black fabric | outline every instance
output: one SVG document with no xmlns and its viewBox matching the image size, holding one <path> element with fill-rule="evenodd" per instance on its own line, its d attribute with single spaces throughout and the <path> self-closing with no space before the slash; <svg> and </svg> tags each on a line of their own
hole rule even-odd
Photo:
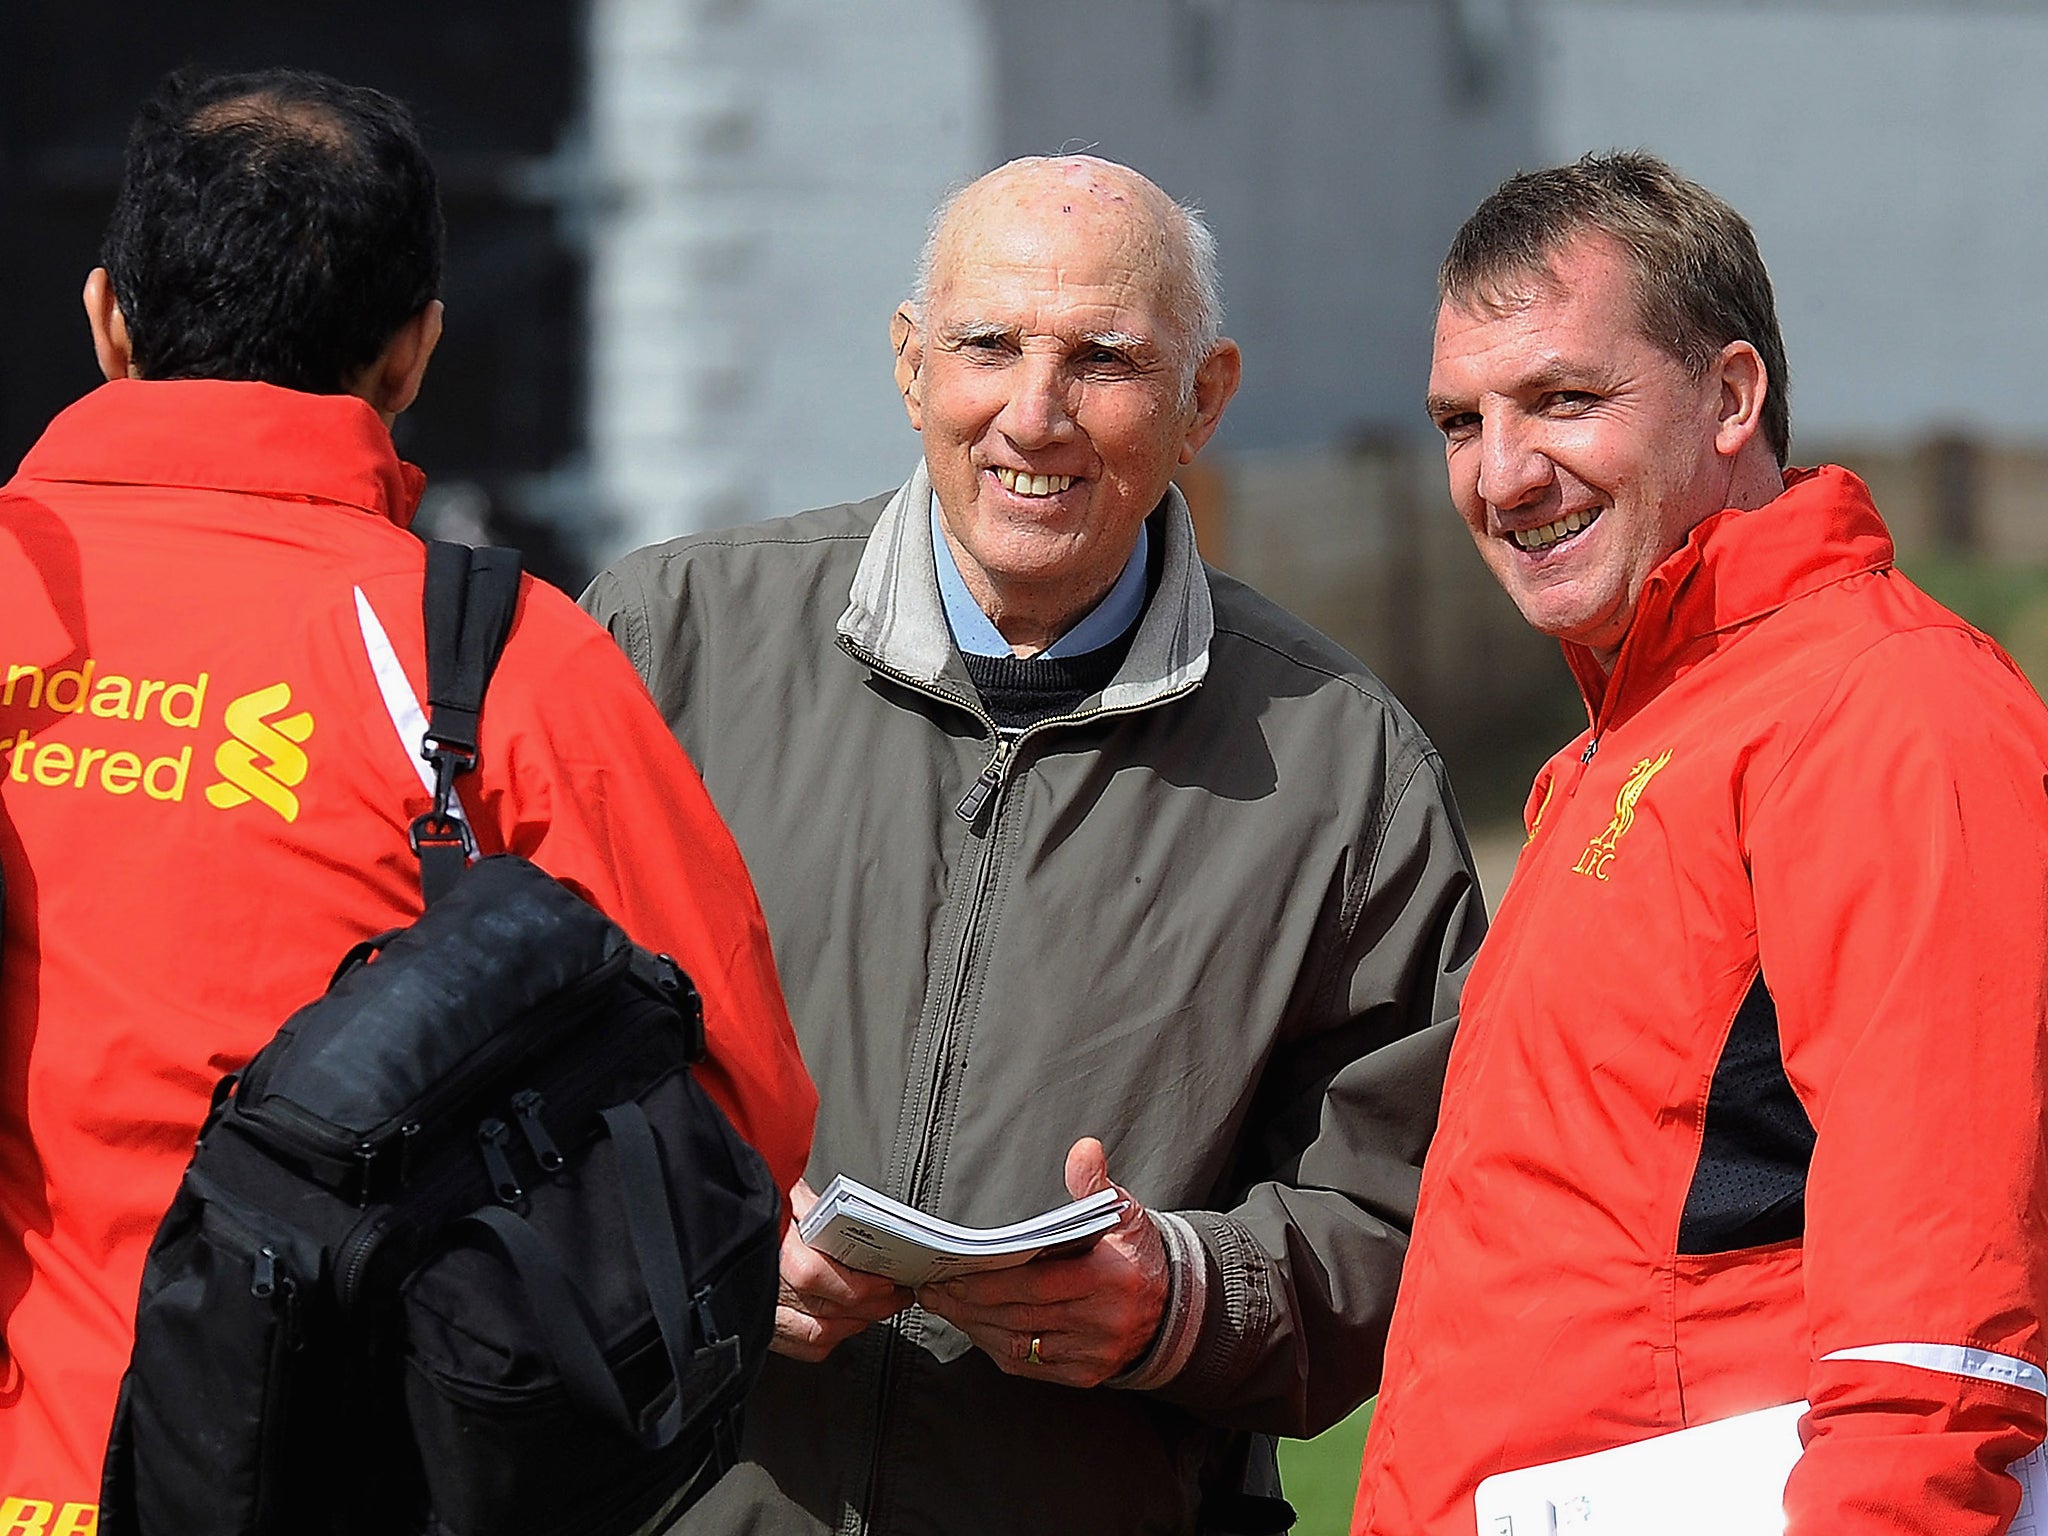
<svg viewBox="0 0 2048 1536">
<path fill-rule="evenodd" d="M 962 653 L 968 674 L 998 728 L 1014 730 L 1069 713 L 1109 685 L 1128 653 L 1136 628 L 1135 624 L 1111 644 L 1074 657 L 988 657 Z"/>
<path fill-rule="evenodd" d="M 1795 1239 L 1803 1235 L 1804 1193 L 1817 1132 L 1786 1076 L 1775 1004 L 1760 973 L 1737 1011 L 1709 1088 L 1702 1146 L 1680 1224 L 1678 1252 L 1704 1256 Z"/>
<path fill-rule="evenodd" d="M 671 959 L 641 951 L 604 915 L 530 862 L 502 855 L 467 866 L 454 848 L 454 883 L 411 925 L 353 947 L 322 997 L 295 1013 L 238 1077 L 222 1083 L 190 1166 L 151 1247 L 106 1462 L 99 1528 L 109 1536 L 623 1536 L 684 1507 L 737 1456 L 739 1413 L 772 1335 L 780 1200 L 768 1171 L 690 1074 L 705 1040 L 697 993 Z M 465 556 L 432 560 L 427 611 L 430 671 L 471 724 L 470 741 L 439 744 L 444 784 L 473 765 L 475 700 L 504 641 L 518 569 Z"/>
<path fill-rule="evenodd" d="M 517 551 L 436 541 L 429 543 L 423 594 L 428 672 L 428 727 L 423 753 L 434 769 L 435 804 L 411 824 L 410 840 L 420 863 L 424 898 L 430 906 L 450 891 L 476 850 L 468 829 L 451 814 L 456 778 L 477 768 L 480 717 L 486 690 L 508 637 L 518 599 L 521 565 Z"/>
</svg>

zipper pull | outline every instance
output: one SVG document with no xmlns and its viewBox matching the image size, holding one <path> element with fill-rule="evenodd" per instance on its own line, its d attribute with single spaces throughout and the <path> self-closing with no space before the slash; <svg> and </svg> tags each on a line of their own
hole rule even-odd
<svg viewBox="0 0 2048 1536">
<path fill-rule="evenodd" d="M 562 1168 L 567 1160 L 552 1139 L 541 1118 L 542 1098 L 538 1092 L 530 1089 L 513 1094 L 510 1103 L 522 1133 L 537 1162 L 543 1171 L 552 1173 Z"/>
<path fill-rule="evenodd" d="M 254 1273 L 250 1290 L 251 1295 L 259 1299 L 268 1300 L 275 1294 L 278 1286 L 278 1256 L 273 1248 L 265 1246 L 258 1251 L 254 1261 Z"/>
<path fill-rule="evenodd" d="M 967 793 L 955 808 L 955 815 L 970 826 L 976 823 L 989 800 L 1000 785 L 1003 766 L 1008 753 L 1008 744 L 999 739 L 990 760 Z"/>
<path fill-rule="evenodd" d="M 1590 739 L 1586 747 L 1580 756 L 1579 760 L 1582 765 L 1590 764 L 1597 750 L 1599 738 L 1596 736 Z"/>
<path fill-rule="evenodd" d="M 525 1196 L 507 1154 L 510 1143 L 510 1131 L 503 1121 L 494 1117 L 484 1120 L 478 1127 L 477 1138 L 495 1196 L 502 1203 L 509 1206 L 515 1205 Z"/>
</svg>

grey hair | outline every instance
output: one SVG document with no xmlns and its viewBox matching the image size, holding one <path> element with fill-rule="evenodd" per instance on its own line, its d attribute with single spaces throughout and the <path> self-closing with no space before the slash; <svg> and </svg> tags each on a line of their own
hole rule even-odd
<svg viewBox="0 0 2048 1536">
<path fill-rule="evenodd" d="M 1181 360 L 1184 390 L 1192 392 L 1195 371 L 1221 338 L 1224 310 L 1217 243 L 1200 207 L 1166 198 L 1169 208 L 1169 231 L 1180 247 L 1183 279 L 1170 310 L 1187 348 Z M 931 215 L 915 264 L 910 300 L 920 315 L 927 309 L 932 289 L 941 236 L 962 199 L 979 181 L 962 182 L 950 189 Z"/>
</svg>

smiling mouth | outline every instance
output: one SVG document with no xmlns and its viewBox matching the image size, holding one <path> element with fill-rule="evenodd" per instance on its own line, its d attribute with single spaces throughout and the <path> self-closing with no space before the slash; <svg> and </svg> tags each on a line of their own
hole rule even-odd
<svg viewBox="0 0 2048 1536">
<path fill-rule="evenodd" d="M 1046 497 L 1063 492 L 1073 485 L 1075 477 L 1067 475 L 1040 475 L 1022 472 L 1003 466 L 995 466 L 992 471 L 1004 488 L 1016 494 L 1029 497 Z"/>
<path fill-rule="evenodd" d="M 1510 536 L 1520 549 L 1530 552 L 1538 552 L 1546 549 L 1590 526 L 1599 516 L 1598 509 L 1586 512 L 1572 512 L 1549 524 L 1534 528 L 1513 530 Z"/>
</svg>

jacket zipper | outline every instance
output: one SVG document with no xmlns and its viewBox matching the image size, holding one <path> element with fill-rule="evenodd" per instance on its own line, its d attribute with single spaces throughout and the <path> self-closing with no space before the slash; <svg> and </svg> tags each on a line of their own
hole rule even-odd
<svg viewBox="0 0 2048 1536">
<path fill-rule="evenodd" d="M 917 1146 L 905 1178 L 904 1202 L 918 1207 L 924 1195 L 959 1010 L 980 927 L 981 908 L 989 888 L 995 861 L 995 830 L 1001 812 L 1000 795 L 1026 741 L 1045 731 L 1141 712 L 1183 697 L 1197 685 L 1193 682 L 1139 704 L 1040 720 L 1006 740 L 990 715 L 975 703 L 907 676 L 842 635 L 839 643 L 848 654 L 899 685 L 973 715 L 986 730 L 992 743 L 990 759 L 953 811 L 971 830 L 987 815 L 984 842 L 954 956 L 954 967 L 933 1048 L 924 1111 L 916 1131 Z M 877 1381 L 868 1474 L 861 1510 L 846 1510 L 840 1526 L 841 1536 L 859 1536 L 868 1529 L 880 1487 L 881 1448 L 895 1355 L 902 1341 L 896 1328 L 885 1327 Z"/>
</svg>

